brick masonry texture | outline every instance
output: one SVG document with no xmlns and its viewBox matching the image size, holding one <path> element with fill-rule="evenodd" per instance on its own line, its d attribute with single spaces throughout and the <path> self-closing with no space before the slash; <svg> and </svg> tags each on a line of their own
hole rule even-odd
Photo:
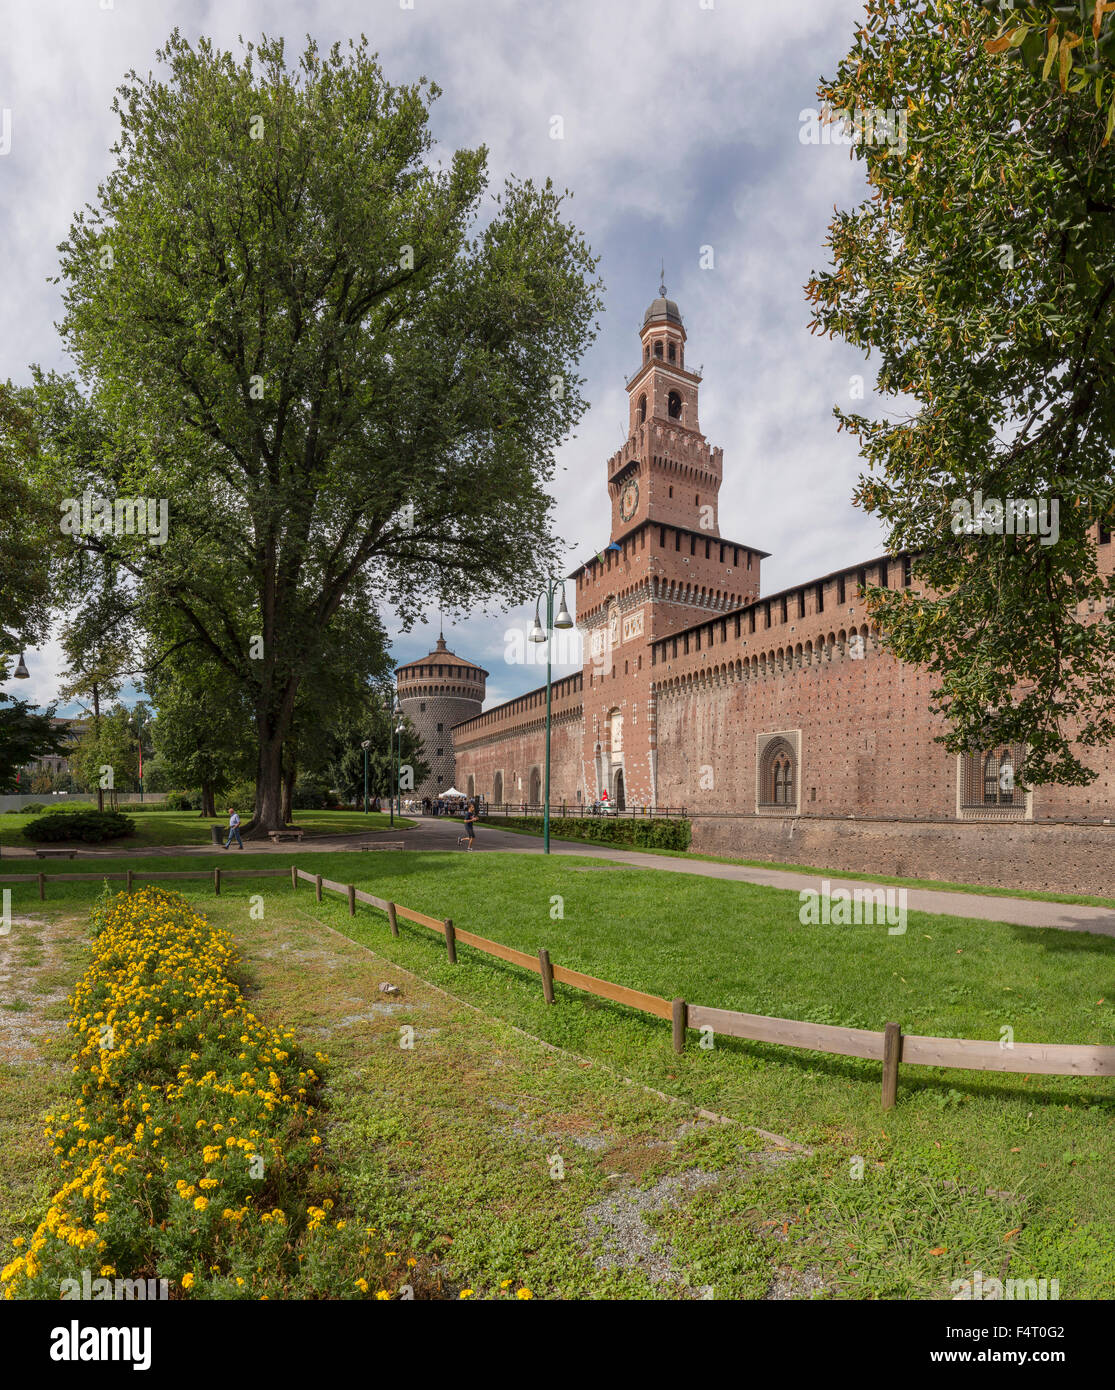
<svg viewBox="0 0 1115 1390">
<path fill-rule="evenodd" d="M 686 336 L 677 307 L 663 296 L 649 307 L 639 338 L 642 361 L 629 381 L 629 438 L 604 467 L 612 515 L 609 544 L 569 576 L 585 653 L 582 672 L 553 683 L 551 803 L 589 803 L 606 789 L 611 800 L 630 806 L 685 807 L 694 817 L 694 849 L 711 853 L 1004 886 L 1115 894 L 1110 821 L 1115 820 L 1115 749 L 1093 751 L 1085 758 L 1100 774 L 1089 787 L 1036 788 L 1010 807 L 962 805 L 960 759 L 936 742 L 945 725 L 931 710 L 932 677 L 925 670 L 900 663 L 882 649 L 860 596 L 865 583 L 899 587 L 912 581 L 907 556 L 877 556 L 770 596 L 760 596 L 761 548 L 721 536 L 717 507 L 724 459 L 700 434 L 697 412 L 700 377 L 684 366 Z M 545 687 L 459 722 L 453 733 L 455 781 L 494 802 L 540 803 L 544 762 Z M 769 762 L 781 749 L 793 765 L 789 802 L 771 807 Z M 1100 572 L 1112 572 L 1114 544 L 1099 545 Z"/>
</svg>

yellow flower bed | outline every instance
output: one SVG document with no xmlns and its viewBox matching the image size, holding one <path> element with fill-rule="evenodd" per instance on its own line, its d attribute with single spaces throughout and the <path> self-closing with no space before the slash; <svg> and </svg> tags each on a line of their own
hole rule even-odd
<svg viewBox="0 0 1115 1390">
<path fill-rule="evenodd" d="M 178 894 L 150 888 L 118 896 L 94 914 L 93 960 L 73 990 L 69 1026 L 78 1037 L 73 1057 L 74 1101 L 45 1122 L 63 1180 L 36 1232 L 0 1274 L 5 1298 L 54 1298 L 85 1271 L 111 1267 L 120 1278 L 168 1278 L 173 1297 L 391 1297 L 413 1273 L 371 1246 L 357 1223 L 325 1219 L 338 1202 L 337 1187 L 325 1169 L 314 1101 L 321 1078 L 288 1031 L 272 1030 L 248 1009 L 234 978 L 237 954 L 229 934 L 212 926 Z"/>
</svg>

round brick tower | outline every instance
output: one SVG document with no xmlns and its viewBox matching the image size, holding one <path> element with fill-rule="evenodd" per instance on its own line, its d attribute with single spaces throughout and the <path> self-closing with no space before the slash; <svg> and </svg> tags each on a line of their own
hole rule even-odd
<svg viewBox="0 0 1115 1390">
<path fill-rule="evenodd" d="M 396 668 L 396 688 L 401 707 L 422 740 L 425 761 L 431 768 L 430 777 L 409 794 L 418 798 L 435 798 L 454 783 L 455 759 L 452 732 L 453 726 L 482 713 L 488 671 L 446 649 L 445 637 L 440 634 L 435 649 L 426 656 Z M 461 791 L 469 792 L 474 789 L 462 786 Z"/>
</svg>

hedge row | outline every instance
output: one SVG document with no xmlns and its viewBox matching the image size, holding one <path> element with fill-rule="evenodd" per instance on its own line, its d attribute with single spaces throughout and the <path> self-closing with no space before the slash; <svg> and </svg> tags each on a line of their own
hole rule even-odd
<svg viewBox="0 0 1115 1390">
<path fill-rule="evenodd" d="M 50 810 L 25 825 L 21 833 L 30 840 L 37 842 L 68 841 L 78 840 L 88 843 L 98 843 L 127 836 L 134 832 L 135 824 L 129 817 L 118 811 L 98 811 L 94 809 Z"/>
<path fill-rule="evenodd" d="M 638 847 L 687 851 L 691 842 L 691 821 L 684 819 L 609 817 L 552 817 L 550 821 L 550 834 L 556 838 L 580 839 L 606 843 L 626 844 Z M 506 819 L 508 828 L 524 828 L 539 834 L 543 832 L 543 818 L 514 816 Z M 494 815 L 486 822 L 498 829 L 504 822 L 502 816 Z"/>
<path fill-rule="evenodd" d="M 385 1251 L 374 1230 L 344 1219 L 342 1198 L 327 1170 L 315 1112 L 321 1077 L 289 1032 L 270 1029 L 250 1012 L 233 977 L 238 962 L 230 935 L 209 925 L 179 894 L 150 888 L 108 899 L 94 912 L 95 942 L 92 962 L 74 988 L 69 1026 L 78 1038 L 73 1060 L 73 1098 L 62 1113 L 47 1117 L 47 1131 L 63 1180 L 31 1241 L 16 1239 L 17 1256 L 0 1273 L 5 1298 L 59 1299 L 88 1277 L 105 1282 L 166 1279 L 171 1298 L 390 1298 L 415 1275 L 397 1251 Z"/>
</svg>

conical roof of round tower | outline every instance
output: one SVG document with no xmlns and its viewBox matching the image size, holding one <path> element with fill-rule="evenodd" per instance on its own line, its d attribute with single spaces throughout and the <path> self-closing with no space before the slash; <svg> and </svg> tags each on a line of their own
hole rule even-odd
<svg viewBox="0 0 1115 1390">
<path fill-rule="evenodd" d="M 435 662 L 442 663 L 452 662 L 462 666 L 472 668 L 486 678 L 490 673 L 476 663 L 458 655 L 448 649 L 444 637 L 439 635 L 435 649 L 427 655 L 396 667 L 396 675 L 412 668 Z"/>
<path fill-rule="evenodd" d="M 662 295 L 654 299 L 648 307 L 645 313 L 643 323 L 644 327 L 652 321 L 662 319 L 683 326 L 683 322 L 676 302 Z"/>
</svg>

